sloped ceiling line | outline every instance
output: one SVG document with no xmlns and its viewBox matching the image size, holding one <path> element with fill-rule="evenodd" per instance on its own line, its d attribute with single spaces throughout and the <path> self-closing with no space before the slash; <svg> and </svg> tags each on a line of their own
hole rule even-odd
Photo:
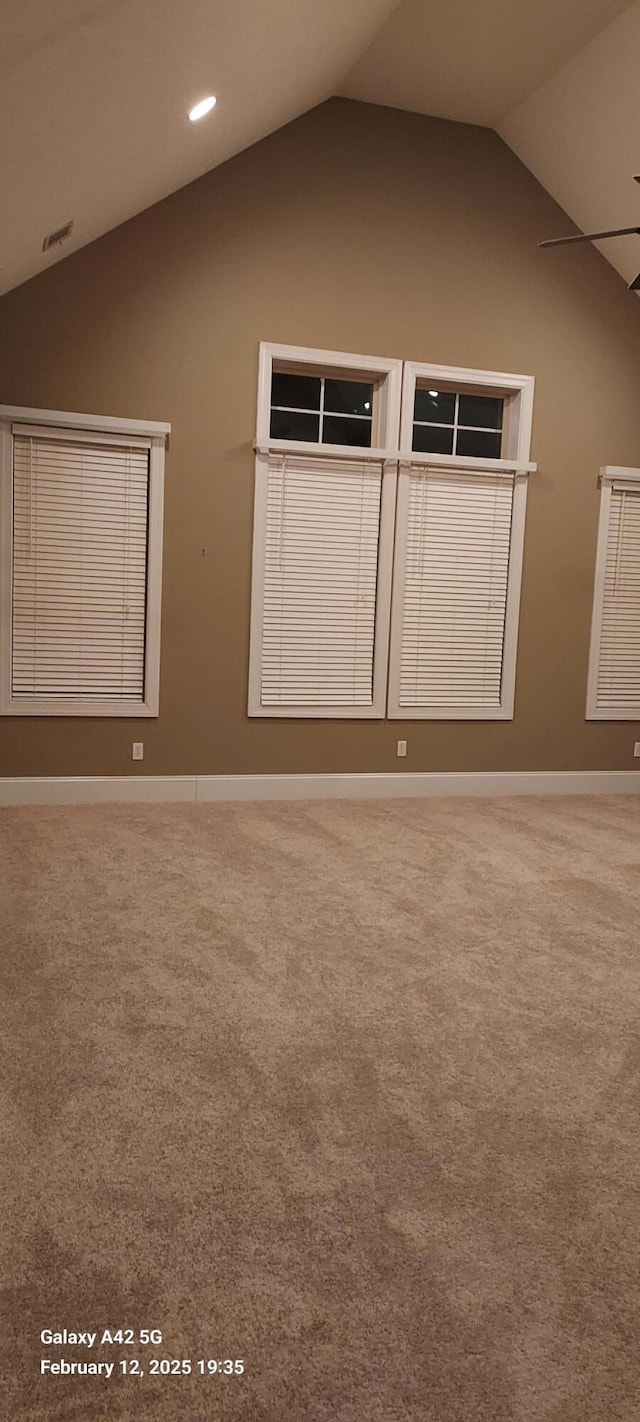
<svg viewBox="0 0 640 1422">
<path fill-rule="evenodd" d="M 14 287 L 334 94 L 495 128 L 579 228 L 586 230 L 631 225 L 640 218 L 640 190 L 631 179 L 640 166 L 640 0 L 395 0 L 192 0 L 55 0 L 0 0 L 0 188 L 6 220 L 0 228 L 0 293 Z M 628 283 L 640 268 L 640 242 L 629 236 L 602 245 L 601 251 Z M 213 116 L 199 125 L 187 124 L 189 105 L 211 91 L 219 98 Z M 73 219 L 70 242 L 43 255 L 43 237 Z"/>
</svg>

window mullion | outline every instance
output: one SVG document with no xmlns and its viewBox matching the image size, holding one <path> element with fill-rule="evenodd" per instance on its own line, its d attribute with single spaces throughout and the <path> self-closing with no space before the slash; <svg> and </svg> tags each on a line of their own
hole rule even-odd
<svg viewBox="0 0 640 1422">
<path fill-rule="evenodd" d="M 325 379 L 324 375 L 321 379 L 320 400 L 319 438 L 319 442 L 323 443 L 324 425 L 324 409 L 325 387 Z"/>
<path fill-rule="evenodd" d="M 454 413 L 453 440 L 453 454 L 457 453 L 458 430 L 459 414 L 459 407 L 460 395 L 459 391 L 456 391 Z"/>
</svg>

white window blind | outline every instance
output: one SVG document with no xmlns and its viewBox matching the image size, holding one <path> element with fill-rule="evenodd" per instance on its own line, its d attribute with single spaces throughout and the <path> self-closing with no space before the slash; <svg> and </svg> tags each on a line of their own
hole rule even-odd
<svg viewBox="0 0 640 1422">
<path fill-rule="evenodd" d="M 614 484 L 603 489 L 600 565 L 594 610 L 594 636 L 592 640 L 592 664 L 590 670 L 590 712 L 614 719 L 640 718 L 640 485 L 626 487 Z"/>
<path fill-rule="evenodd" d="M 397 528 L 391 656 L 390 714 L 473 717 L 495 715 L 501 708 L 505 628 L 512 526 L 514 475 L 508 471 L 487 473 L 418 466 L 401 473 Z"/>
<path fill-rule="evenodd" d="M 259 529 L 259 544 L 263 549 L 259 643 L 260 653 L 259 684 L 260 709 L 281 708 L 353 712 L 373 705 L 374 652 L 382 480 L 381 463 L 313 455 L 271 454 L 265 462 L 267 483 L 264 539 Z"/>
<path fill-rule="evenodd" d="M 11 692 L 14 700 L 130 702 L 141 703 L 144 697 L 150 442 L 86 438 L 53 431 L 35 434 L 15 433 L 13 444 L 13 564 L 11 662 Z"/>
</svg>

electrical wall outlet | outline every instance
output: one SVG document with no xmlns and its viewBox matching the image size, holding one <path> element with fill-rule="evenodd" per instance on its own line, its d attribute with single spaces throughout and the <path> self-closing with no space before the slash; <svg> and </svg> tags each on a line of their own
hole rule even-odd
<svg viewBox="0 0 640 1422">
<path fill-rule="evenodd" d="M 634 745 L 634 757 L 640 757 L 640 742 L 636 742 Z"/>
<path fill-rule="evenodd" d="M 143 752 L 144 748 L 142 742 L 134 742 L 132 746 L 132 759 L 140 761 L 143 760 Z"/>
<path fill-rule="evenodd" d="M 397 757 L 406 757 L 407 753 L 407 740 L 398 740 L 397 745 Z"/>
</svg>

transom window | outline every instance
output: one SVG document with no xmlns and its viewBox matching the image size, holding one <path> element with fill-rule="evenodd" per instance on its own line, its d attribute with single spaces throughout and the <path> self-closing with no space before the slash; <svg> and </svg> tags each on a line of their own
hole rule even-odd
<svg viewBox="0 0 640 1422">
<path fill-rule="evenodd" d="M 415 390 L 413 418 L 412 449 L 416 452 L 434 453 L 476 458 L 501 458 L 504 409 L 504 400 L 499 397 L 440 388 L 418 384 Z"/>
<path fill-rule="evenodd" d="M 347 445 L 365 448 L 371 448 L 374 395 L 374 384 L 365 381 L 274 370 L 272 374 L 270 410 L 270 438 L 339 445 Z"/>
</svg>

